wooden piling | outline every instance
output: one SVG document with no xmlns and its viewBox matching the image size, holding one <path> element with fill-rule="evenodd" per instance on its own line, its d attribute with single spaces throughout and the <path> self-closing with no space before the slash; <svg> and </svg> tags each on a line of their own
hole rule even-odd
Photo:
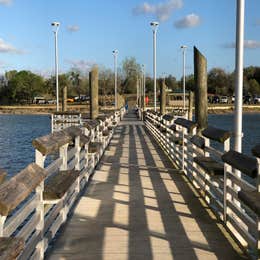
<svg viewBox="0 0 260 260">
<path fill-rule="evenodd" d="M 198 132 L 199 132 L 208 126 L 208 110 L 207 89 L 207 61 L 206 59 L 194 45 L 194 68 L 195 90 L 195 119 L 198 125 Z"/>
<path fill-rule="evenodd" d="M 96 66 L 94 66 L 89 74 L 89 78 L 90 94 L 90 117 L 91 119 L 95 119 L 97 118 L 99 113 L 98 98 L 98 67 Z"/>
<path fill-rule="evenodd" d="M 160 112 L 161 114 L 165 114 L 166 112 L 166 86 L 164 80 L 160 80 L 159 82 L 160 86 Z"/>
<path fill-rule="evenodd" d="M 64 86 L 62 90 L 63 93 L 62 98 L 62 111 L 65 112 L 67 111 L 67 86 Z"/>
<path fill-rule="evenodd" d="M 194 98 L 194 92 L 190 91 L 189 94 L 189 105 L 188 114 L 188 118 L 191 122 L 193 118 L 193 114 Z"/>
</svg>

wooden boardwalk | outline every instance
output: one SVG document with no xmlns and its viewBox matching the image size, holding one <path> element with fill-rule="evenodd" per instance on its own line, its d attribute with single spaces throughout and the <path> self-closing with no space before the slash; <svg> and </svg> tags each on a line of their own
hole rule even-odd
<svg viewBox="0 0 260 260">
<path fill-rule="evenodd" d="M 237 248 L 233 248 L 224 230 L 219 222 L 215 220 L 210 210 L 184 177 L 178 170 L 174 169 L 172 164 L 153 138 L 146 130 L 142 122 L 136 120 L 134 114 L 129 114 L 120 124 L 117 128 L 113 138 L 99 165 L 87 190 L 76 206 L 72 216 L 63 227 L 48 254 L 47 259 L 91 259 L 95 260 L 108 259 L 158 259 L 162 260 L 169 259 L 237 259 L 241 257 Z"/>
</svg>

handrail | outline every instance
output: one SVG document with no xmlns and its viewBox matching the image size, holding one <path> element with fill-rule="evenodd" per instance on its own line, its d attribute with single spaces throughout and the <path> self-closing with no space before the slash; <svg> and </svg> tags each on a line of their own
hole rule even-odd
<svg viewBox="0 0 260 260">
<path fill-rule="evenodd" d="M 205 199 L 209 205 L 230 232 L 244 248 L 249 250 L 253 258 L 259 258 L 260 246 L 259 234 L 260 218 L 260 145 L 255 146 L 252 150 L 254 157 L 247 156 L 230 150 L 230 138 L 232 138 L 231 132 L 210 126 L 197 135 L 194 123 L 183 118 L 179 118 L 169 125 L 161 121 L 161 117 L 153 112 L 146 111 L 145 118 L 145 124 L 147 128 L 156 139 L 167 154 L 173 161 L 183 172 Z M 223 150 L 218 150 L 211 146 L 211 141 L 216 141 L 223 144 Z M 212 176 L 213 170 L 216 164 L 216 174 L 222 174 Z M 209 172 L 207 172 L 207 167 L 212 167 Z M 244 173 L 249 177 L 244 177 Z"/>
<path fill-rule="evenodd" d="M 73 126 L 50 134 L 45 136 L 36 138 L 32 143 L 35 150 L 35 162 L 29 165 L 19 173 L 7 181 L 0 185 L 0 242 L 5 237 L 20 236 L 9 242 L 14 241 L 17 245 L 17 249 L 22 249 L 17 253 L 19 259 L 43 259 L 49 244 L 63 223 L 66 222 L 69 212 L 77 198 L 81 195 L 81 192 L 87 184 L 95 168 L 112 137 L 115 128 L 124 114 L 124 109 L 119 110 L 104 116 L 102 122 L 96 120 L 97 126 L 102 125 L 102 129 L 96 126 L 90 133 L 83 124 L 79 127 L 77 123 Z M 46 158 L 53 153 L 59 156 L 48 164 Z M 3 255 L 11 250 L 10 246 L 0 250 L 0 255 Z M 96 146 L 96 150 L 90 152 L 89 148 L 91 144 Z M 20 241 L 24 241 L 23 245 Z"/>
</svg>

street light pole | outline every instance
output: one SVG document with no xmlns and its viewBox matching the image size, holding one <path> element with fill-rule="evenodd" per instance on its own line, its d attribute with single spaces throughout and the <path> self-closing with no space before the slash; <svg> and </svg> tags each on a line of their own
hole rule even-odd
<svg viewBox="0 0 260 260">
<path fill-rule="evenodd" d="M 60 24 L 59 22 L 54 22 L 51 24 L 54 29 L 55 43 L 55 67 L 56 83 L 56 110 L 58 113 L 59 109 L 59 89 L 58 72 L 58 32 Z"/>
<path fill-rule="evenodd" d="M 236 67 L 235 71 L 236 73 L 235 96 L 235 128 L 234 126 L 235 135 L 234 150 L 238 152 L 242 152 L 242 109 L 243 103 L 242 99 L 243 95 L 243 69 L 244 47 L 244 22 L 245 4 L 245 0 L 237 0 L 237 6 L 236 29 Z"/>
<path fill-rule="evenodd" d="M 156 86 L 156 39 L 157 31 L 159 24 L 158 22 L 151 22 L 150 25 L 152 26 L 153 30 L 153 68 L 154 84 L 154 109 L 156 112 L 157 108 L 157 98 L 156 93 L 157 95 Z"/>
<path fill-rule="evenodd" d="M 183 51 L 183 109 L 185 113 L 186 103 L 186 80 L 185 76 L 186 78 L 186 73 L 185 69 L 186 65 L 186 57 L 185 57 L 187 46 L 183 45 L 182 44 L 181 48 Z"/>
<path fill-rule="evenodd" d="M 145 79 L 145 66 L 143 63 L 142 67 L 143 77 L 143 87 L 142 85 L 143 91 L 143 107 L 145 111 L 145 104 L 146 106 L 145 102 L 146 94 Z"/>
<path fill-rule="evenodd" d="M 114 84 L 115 100 L 115 111 L 118 107 L 117 92 L 117 60 L 118 50 L 115 50 L 111 53 L 113 53 L 114 59 Z"/>
</svg>

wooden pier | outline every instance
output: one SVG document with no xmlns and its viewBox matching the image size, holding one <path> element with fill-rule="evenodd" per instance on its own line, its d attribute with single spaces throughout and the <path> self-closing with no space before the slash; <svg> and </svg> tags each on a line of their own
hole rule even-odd
<svg viewBox="0 0 260 260">
<path fill-rule="evenodd" d="M 176 259 L 238 259 L 242 256 L 240 251 L 221 224 L 215 217 L 203 199 L 195 190 L 181 171 L 173 167 L 172 163 L 145 127 L 142 121 L 138 120 L 134 114 L 130 112 L 118 126 L 110 143 L 96 169 L 89 185 L 75 207 L 73 213 L 61 230 L 47 253 L 47 259 Z"/>
<path fill-rule="evenodd" d="M 63 122 L 61 129 L 32 141 L 35 151 L 35 162 L 30 164 L 9 180 L 4 180 L 5 172 L 0 170 L 0 217 L 0 259 L 38 259 L 201 259 L 237 259 L 244 258 L 259 259 L 260 209 L 260 144 L 252 148 L 252 157 L 230 150 L 231 132 L 209 126 L 198 131 L 198 123 L 187 119 L 178 113 L 164 114 L 150 110 L 125 113 L 125 108 L 121 109 L 99 115 L 94 119 L 83 119 L 73 125 L 74 118 L 68 114 L 63 118 L 58 118 Z M 218 149 L 212 144 L 218 142 Z"/>
</svg>

